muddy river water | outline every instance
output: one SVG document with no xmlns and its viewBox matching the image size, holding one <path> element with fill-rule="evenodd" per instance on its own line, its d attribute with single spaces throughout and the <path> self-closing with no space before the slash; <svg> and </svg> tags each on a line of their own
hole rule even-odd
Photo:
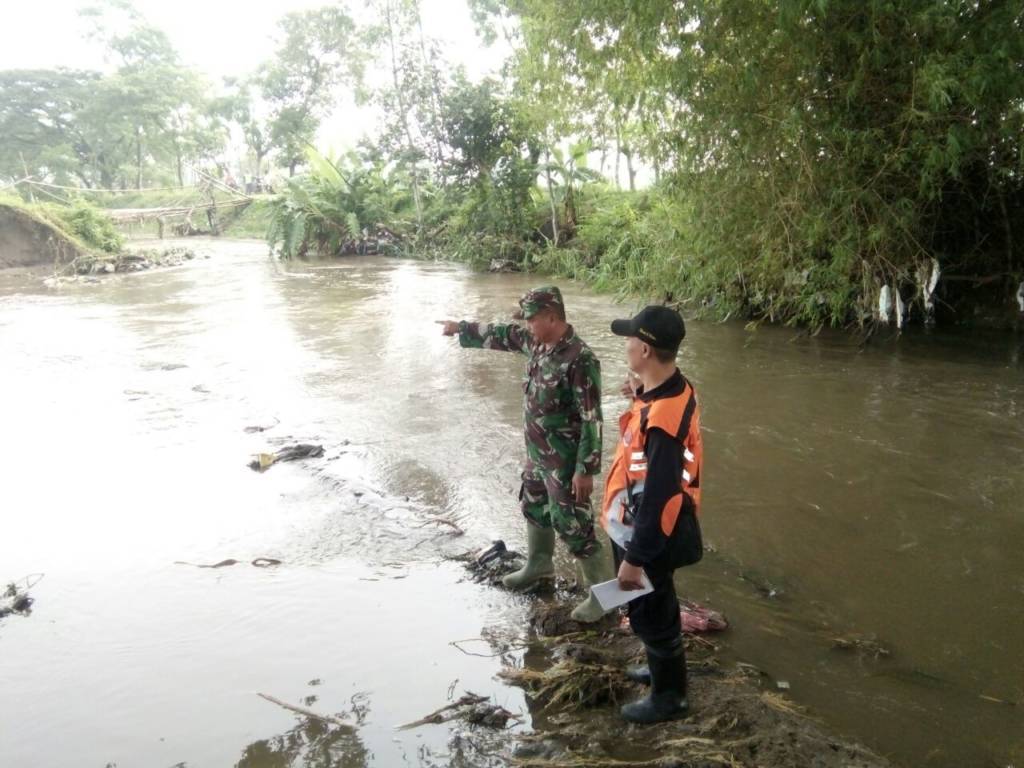
<svg viewBox="0 0 1024 768">
<path fill-rule="evenodd" d="M 257 241 L 190 242 L 211 256 L 182 268 L 48 290 L 30 278 L 0 275 L 0 582 L 40 573 L 33 614 L 0 619 L 0 765 L 5 768 L 137 766 L 446 765 L 450 747 L 446 725 L 395 731 L 465 690 L 490 695 L 511 710 L 527 712 L 522 693 L 496 680 L 497 660 L 460 651 L 450 641 L 479 637 L 484 627 L 522 622 L 525 600 L 469 582 L 445 556 L 498 537 L 521 546 L 523 525 L 517 510 L 522 357 L 458 349 L 431 321 L 446 318 L 506 319 L 533 276 L 475 274 L 461 266 L 372 258 L 281 265 Z M 1021 766 L 1024 760 L 1024 358 L 1019 338 L 911 334 L 861 347 L 847 336 L 692 322 L 680 363 L 701 396 L 706 446 L 703 527 L 713 549 L 699 566 L 680 572 L 680 592 L 724 612 L 733 624 L 724 640 L 731 657 L 759 666 L 829 726 L 908 766 Z M 570 319 L 603 360 L 608 454 L 626 366 L 608 321 L 637 308 L 565 283 Z M 347 716 L 352 727 L 326 740 L 256 692 Z M 285 441 L 323 444 L 325 457 L 252 472 L 245 462 Z M 883 658 L 833 649 L 834 637 L 873 638 L 891 652 Z M 460 540 L 426 519 L 439 514 L 457 522 L 467 533 Z M 179 563 L 210 564 L 229 557 L 242 563 L 216 570 Z M 282 560 L 272 569 L 248 565 L 257 556 Z"/>
</svg>

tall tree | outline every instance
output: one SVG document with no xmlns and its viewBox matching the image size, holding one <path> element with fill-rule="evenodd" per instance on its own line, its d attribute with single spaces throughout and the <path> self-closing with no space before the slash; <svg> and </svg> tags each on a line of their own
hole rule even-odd
<svg viewBox="0 0 1024 768">
<path fill-rule="evenodd" d="M 166 158 L 172 162 L 179 182 L 183 183 L 183 165 L 186 159 L 195 159 L 212 151 L 219 135 L 206 102 L 204 84 L 197 74 L 183 65 L 166 34 L 149 23 L 128 0 L 107 0 L 102 4 L 84 7 L 79 14 L 86 23 L 86 36 L 101 45 L 107 59 L 115 68 L 115 72 L 101 79 L 82 115 L 94 125 L 101 123 L 104 149 L 94 157 L 104 185 L 110 185 L 117 168 L 130 152 L 136 189 L 142 187 L 144 171 L 147 162 Z"/>
<path fill-rule="evenodd" d="M 420 34 L 418 4 L 413 0 L 372 0 L 367 4 L 373 15 L 372 21 L 362 32 L 367 49 L 379 51 L 377 62 L 389 75 L 373 91 L 373 101 L 380 107 L 384 124 L 379 143 L 397 159 L 411 180 L 418 229 L 423 227 L 423 189 L 424 185 L 423 160 L 428 156 L 429 134 L 436 125 L 436 109 L 433 114 L 435 125 L 430 125 L 423 120 L 422 105 L 434 99 L 434 93 L 424 89 L 425 42 Z"/>
<path fill-rule="evenodd" d="M 225 92 L 213 100 L 211 108 L 221 119 L 238 127 L 252 161 L 252 171 L 255 176 L 262 177 L 266 173 L 265 162 L 273 150 L 269 108 L 262 100 L 259 94 L 259 79 L 251 76 L 239 78 L 231 77 L 225 78 Z"/>
<path fill-rule="evenodd" d="M 361 77 L 363 57 L 355 43 L 355 22 L 341 6 L 326 6 L 318 9 L 288 13 L 279 23 L 279 38 L 275 54 L 261 69 L 258 76 L 262 96 L 270 108 L 268 131 L 270 140 L 278 151 L 279 162 L 293 175 L 297 166 L 304 161 L 306 150 L 313 140 L 321 121 L 334 101 L 336 88 L 343 83 L 355 84 Z"/>
<path fill-rule="evenodd" d="M 468 81 L 462 73 L 458 73 L 441 103 L 441 125 L 448 156 L 444 169 L 453 185 L 465 195 L 470 214 L 480 231 L 521 234 L 530 228 L 528 213 L 531 207 L 530 195 L 536 184 L 541 147 L 529 124 L 515 109 L 515 102 L 503 93 L 499 83 L 489 78 L 475 84 Z"/>
<path fill-rule="evenodd" d="M 741 307 L 752 314 L 817 324 L 862 320 L 881 285 L 890 283 L 908 298 L 919 297 L 933 257 L 947 270 L 995 276 L 1009 289 L 1024 271 L 1019 245 L 1024 235 L 1024 184 L 1021 141 L 1024 130 L 1024 16 L 1019 3 L 863 0 L 706 0 L 627 3 L 610 0 L 476 0 L 480 10 L 517 18 L 520 37 L 517 66 L 523 92 L 541 86 L 556 110 L 575 98 L 585 103 L 595 91 L 637 126 L 623 146 L 673 171 L 673 188 L 690 221 L 691 236 L 678 253 L 678 275 L 714 274 L 722 305 Z"/>
<path fill-rule="evenodd" d="M 5 138 L 0 144 L 0 177 L 17 178 L 25 174 L 26 165 L 31 175 L 50 175 L 65 181 L 72 175 L 85 186 L 92 186 L 93 180 L 90 172 L 96 151 L 90 128 L 79 118 L 99 78 L 99 73 L 67 70 L 11 70 L 0 72 L 0 134 Z"/>
</svg>

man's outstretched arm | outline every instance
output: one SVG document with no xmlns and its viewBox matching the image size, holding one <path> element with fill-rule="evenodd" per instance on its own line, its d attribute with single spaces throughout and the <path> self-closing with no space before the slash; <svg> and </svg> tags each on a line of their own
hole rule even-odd
<svg viewBox="0 0 1024 768">
<path fill-rule="evenodd" d="M 442 333 L 446 336 L 458 336 L 460 345 L 465 348 L 477 348 L 528 353 L 532 338 L 526 329 L 516 324 L 484 324 L 465 321 L 447 321 L 435 321 L 443 326 Z"/>
</svg>

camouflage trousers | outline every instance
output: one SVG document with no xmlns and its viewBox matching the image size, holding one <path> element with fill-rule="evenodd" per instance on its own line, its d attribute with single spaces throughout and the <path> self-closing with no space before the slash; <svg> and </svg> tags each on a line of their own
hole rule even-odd
<svg viewBox="0 0 1024 768">
<path fill-rule="evenodd" d="M 590 503 L 579 504 L 573 499 L 571 482 L 574 471 L 554 471 L 542 468 L 531 462 L 527 462 L 522 474 L 520 497 L 522 512 L 530 524 L 543 528 L 554 528 L 574 556 L 580 558 L 588 557 L 596 552 L 600 547 L 595 535 L 593 511 Z"/>
</svg>

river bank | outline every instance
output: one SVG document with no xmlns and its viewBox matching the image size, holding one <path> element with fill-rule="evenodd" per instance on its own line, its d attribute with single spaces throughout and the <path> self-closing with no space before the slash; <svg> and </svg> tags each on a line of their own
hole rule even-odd
<svg viewBox="0 0 1024 768">
<path fill-rule="evenodd" d="M 598 291 L 622 297 L 641 296 L 676 304 L 689 316 L 717 320 L 738 319 L 754 323 L 805 327 L 814 332 L 830 326 L 853 330 L 866 339 L 885 330 L 925 326 L 1019 332 L 1024 325 L 1024 284 L 1013 273 L 974 277 L 942 265 L 935 259 L 921 261 L 915 270 L 902 270 L 889 285 L 856 276 L 856 269 L 847 275 L 817 276 L 815 266 L 797 272 L 780 265 L 760 275 L 761 288 L 753 288 L 726 264 L 709 262 L 692 253 L 685 207 L 663 189 L 624 192 L 598 186 L 578 201 L 577 220 L 555 239 L 545 206 L 538 204 L 526 213 L 530 235 L 487 235 L 458 229 L 458 222 L 449 221 L 450 211 L 439 212 L 429 232 L 422 232 L 400 217 L 386 226 L 387 253 L 426 260 L 450 259 L 484 269 L 498 265 L 498 271 L 523 271 L 576 280 Z M 192 235 L 266 239 L 286 257 L 316 253 L 338 238 L 355 249 L 367 239 L 376 247 L 375 224 L 350 233 L 351 218 L 330 208 L 326 213 L 305 196 L 290 190 L 279 196 L 260 195 L 239 208 L 218 215 L 212 232 L 194 228 Z M 142 192 L 96 198 L 108 210 L 155 207 L 182 200 L 182 192 Z M 152 221 L 120 225 L 129 238 L 163 237 L 163 225 Z M 203 200 L 193 192 L 191 202 L 202 209 Z M 296 210 L 306 212 L 292 222 Z"/>
<path fill-rule="evenodd" d="M 50 273 L 49 285 L 56 285 L 83 278 L 93 279 L 106 275 L 144 271 L 181 265 L 196 258 L 196 253 L 186 246 L 162 246 L 159 242 L 151 243 L 152 248 L 138 244 L 126 245 L 110 220 L 98 209 L 80 202 L 69 207 L 27 204 L 8 198 L 0 202 L 0 270 L 10 275 L 20 274 L 38 276 Z"/>
<path fill-rule="evenodd" d="M 18 469 L 3 487 L 3 507 L 16 510 L 0 546 L 8 580 L 42 570 L 31 617 L 10 616 L 0 624 L 0 674 L 14 694 L 0 701 L 0 717 L 27 725 L 0 733 L 0 753 L 15 765 L 191 764 L 268 766 L 294 748 L 314 762 L 331 745 L 352 751 L 352 765 L 456 764 L 455 726 L 444 724 L 394 731 L 470 691 L 527 718 L 502 739 L 551 726 L 519 690 L 494 678 L 504 666 L 486 640 L 456 648 L 450 642 L 484 635 L 523 637 L 532 601 L 470 583 L 447 557 L 497 537 L 517 546 L 523 536 L 515 498 L 521 447 L 520 358 L 455 349 L 436 333 L 433 317 L 505 318 L 536 275 L 486 275 L 449 264 L 363 257 L 319 262 L 277 263 L 260 243 L 195 239 L 186 244 L 213 254 L 186 267 L 50 290 L 5 285 L 0 304 L 0 353 L 10 362 L 9 395 L 17 403 L 0 461 Z M 702 394 L 709 473 L 705 560 L 680 574 L 679 593 L 724 612 L 734 628 L 716 644 L 726 679 L 739 661 L 764 671 L 763 685 L 821 719 L 827 732 L 845 734 L 903 765 L 1012 764 L 1021 755 L 1017 591 L 1024 578 L 1016 558 L 1022 435 L 1014 403 L 1024 401 L 1012 348 L 1003 340 L 909 335 L 898 344 L 861 348 L 846 335 L 692 323 L 681 363 Z M 607 420 L 614 418 L 622 349 L 606 327 L 624 309 L 572 283 L 563 285 L 572 320 L 603 361 Z M 324 444 L 323 464 L 275 466 L 261 475 L 244 464 L 281 440 Z M 327 713 L 347 712 L 354 730 L 322 729 L 255 696 L 259 692 Z M 175 564 L 262 558 L 280 559 L 281 566 L 202 569 Z M 835 638 L 871 639 L 890 653 L 881 657 L 836 647 Z M 456 523 L 467 535 L 450 539 L 436 523 L 419 528 L 427 509 Z M 954 437 L 960 451 L 943 459 L 932 448 Z M 543 647 L 524 664 L 541 672 L 549 662 Z M 558 571 L 568 579 L 573 565 L 559 553 Z M 955 619 L 971 604 L 971 622 Z"/>
<path fill-rule="evenodd" d="M 43 266 L 59 269 L 80 257 L 95 254 L 94 249 L 66 229 L 58 222 L 43 216 L 40 209 L 34 209 L 30 206 L 0 201 L 0 269 L 30 269 Z"/>
<path fill-rule="evenodd" d="M 627 667 L 644 662 L 642 646 L 629 629 L 620 610 L 608 615 L 596 625 L 581 625 L 569 616 L 581 590 L 565 581 L 555 594 L 533 596 L 526 628 L 483 628 L 483 637 L 504 666 L 498 677 L 526 690 L 533 730 L 504 740 L 496 736 L 485 737 L 486 748 L 476 747 L 481 758 L 499 751 L 506 764 L 528 768 L 618 767 L 623 768 L 682 768 L 686 766 L 856 766 L 860 768 L 887 768 L 891 763 L 854 742 L 827 734 L 820 723 L 785 696 L 788 682 L 771 680 L 763 671 L 748 663 L 723 661 L 720 643 L 728 643 L 728 634 L 685 635 L 691 709 L 686 718 L 653 726 L 633 726 L 619 719 L 618 706 L 647 694 L 646 689 L 625 677 Z M 480 557 L 468 559 L 467 569 L 490 588 L 500 589 L 500 575 L 522 565 L 514 558 L 490 559 L 493 547 Z"/>
</svg>

